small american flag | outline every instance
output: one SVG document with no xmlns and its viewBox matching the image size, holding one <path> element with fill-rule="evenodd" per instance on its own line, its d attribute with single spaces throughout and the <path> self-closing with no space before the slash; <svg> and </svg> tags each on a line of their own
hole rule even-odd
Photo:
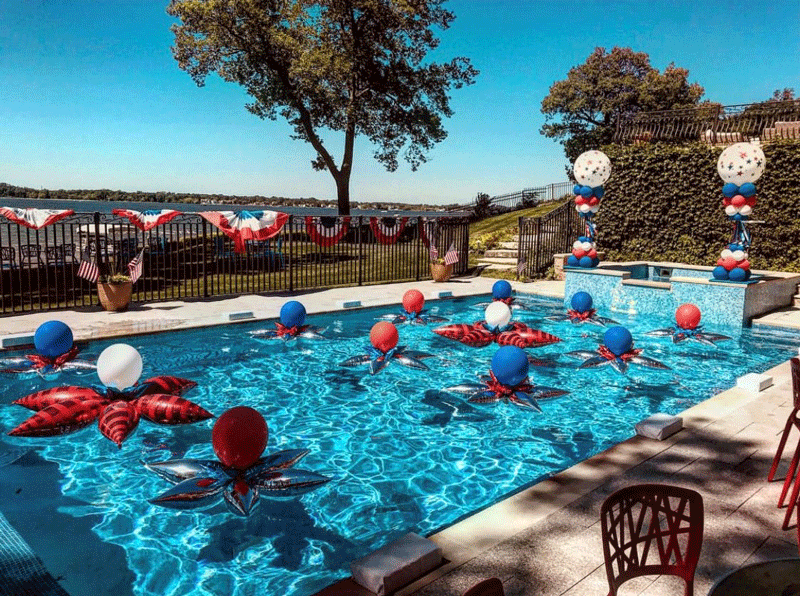
<svg viewBox="0 0 800 596">
<path fill-rule="evenodd" d="M 524 274 L 527 268 L 527 261 L 526 254 L 522 253 L 519 257 L 517 267 L 517 274 L 518 278 Z"/>
<path fill-rule="evenodd" d="M 455 248 L 454 244 L 451 244 L 444 258 L 444 265 L 450 265 L 459 262 L 459 255 Z"/>
<path fill-rule="evenodd" d="M 90 255 L 88 246 L 82 253 L 81 260 L 77 274 L 80 277 L 92 283 L 96 283 L 99 278 L 99 268 L 95 260 Z"/>
<path fill-rule="evenodd" d="M 135 283 L 141 276 L 143 271 L 143 257 L 144 249 L 142 249 L 137 256 L 132 259 L 128 265 L 128 273 L 131 279 L 131 281 Z"/>
<path fill-rule="evenodd" d="M 437 260 L 438 258 L 438 250 L 436 246 L 432 243 L 431 242 L 430 251 L 430 260 L 433 262 Z"/>
</svg>

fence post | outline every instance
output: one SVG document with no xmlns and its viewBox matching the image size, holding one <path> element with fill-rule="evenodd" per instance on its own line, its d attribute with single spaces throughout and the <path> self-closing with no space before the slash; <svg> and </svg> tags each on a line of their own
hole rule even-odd
<svg viewBox="0 0 800 596">
<path fill-rule="evenodd" d="M 208 297 L 207 278 L 206 268 L 207 254 L 207 228 L 206 221 L 203 217 L 202 222 L 202 265 L 203 285 L 203 289 L 204 297 Z"/>
<path fill-rule="evenodd" d="M 522 257 L 524 253 L 523 244 L 523 233 L 524 217 L 520 216 L 518 218 L 518 237 L 517 260 L 517 280 L 520 276 L 520 265 Z M 527 263 L 526 265 L 526 271 L 527 269 Z"/>
<path fill-rule="evenodd" d="M 420 261 L 421 235 L 421 231 L 424 225 L 422 220 L 422 216 L 417 217 L 417 232 L 416 255 L 416 272 L 415 277 L 418 282 L 420 279 Z"/>
<path fill-rule="evenodd" d="M 290 292 L 294 292 L 294 275 L 293 260 L 294 244 L 293 240 L 295 235 L 294 232 L 294 216 L 290 215 L 288 220 L 289 232 L 289 254 L 290 254 L 288 271 L 289 275 L 289 288 Z"/>
<path fill-rule="evenodd" d="M 359 261 L 358 274 L 358 285 L 361 286 L 363 282 L 363 268 L 362 257 L 363 253 L 362 232 L 363 216 L 358 216 L 359 221 L 358 230 L 358 245 L 359 249 L 358 252 L 359 256 L 358 263 Z"/>
<path fill-rule="evenodd" d="M 106 261 L 107 255 L 101 255 L 100 248 L 100 213 L 95 211 L 93 216 L 95 232 L 95 251 L 98 267 L 101 274 L 108 275 L 108 265 Z"/>
</svg>

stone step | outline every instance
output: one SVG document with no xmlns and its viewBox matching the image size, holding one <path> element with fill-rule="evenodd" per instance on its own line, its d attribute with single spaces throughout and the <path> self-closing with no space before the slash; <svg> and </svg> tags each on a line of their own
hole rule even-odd
<svg viewBox="0 0 800 596">
<path fill-rule="evenodd" d="M 504 249 L 493 249 L 485 251 L 484 256 L 486 258 L 512 258 L 516 259 L 518 254 L 518 250 Z"/>
<path fill-rule="evenodd" d="M 510 267 L 515 267 L 517 263 L 517 258 L 487 257 L 485 256 L 479 259 L 477 263 L 481 264 L 485 263 L 502 265 Z"/>
<path fill-rule="evenodd" d="M 484 270 L 505 271 L 513 271 L 517 268 L 513 267 L 509 267 L 504 265 L 498 264 L 490 264 L 484 268 Z"/>
<path fill-rule="evenodd" d="M 792 302 L 793 307 L 800 307 L 800 294 L 797 294 L 793 296 L 793 304 Z"/>
<path fill-rule="evenodd" d="M 519 246 L 519 244 L 518 239 L 517 241 L 513 241 L 501 242 L 499 244 L 501 249 L 514 250 L 518 250 Z"/>
</svg>

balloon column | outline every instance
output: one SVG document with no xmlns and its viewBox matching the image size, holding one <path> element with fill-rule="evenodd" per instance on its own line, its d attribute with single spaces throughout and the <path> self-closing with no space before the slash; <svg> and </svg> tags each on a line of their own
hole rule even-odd
<svg viewBox="0 0 800 596">
<path fill-rule="evenodd" d="M 532 385 L 528 377 L 529 365 L 527 354 L 521 349 L 515 346 L 504 346 L 499 348 L 492 359 L 489 375 L 480 377 L 481 383 L 465 383 L 444 389 L 453 392 L 471 395 L 468 401 L 475 403 L 487 403 L 505 400 L 520 406 L 529 407 L 542 412 L 536 398 L 560 396 L 569 392 L 558 389 Z"/>
<path fill-rule="evenodd" d="M 546 317 L 547 320 L 558 321 L 570 321 L 574 324 L 589 323 L 604 326 L 608 324 L 616 324 L 616 322 L 610 319 L 596 315 L 597 310 L 593 308 L 593 298 L 588 292 L 579 291 L 574 294 L 570 301 L 571 308 L 567 310 L 567 314 L 559 314 Z"/>
<path fill-rule="evenodd" d="M 38 354 L 32 354 L 22 357 L 4 358 L 2 362 L 15 367 L 3 369 L 2 372 L 15 373 L 36 372 L 43 374 L 69 369 L 94 369 L 95 365 L 90 362 L 75 360 L 79 350 L 73 342 L 73 334 L 69 326 L 60 321 L 54 320 L 43 323 L 38 327 L 34 335 L 34 345 Z"/>
<path fill-rule="evenodd" d="M 633 337 L 627 328 L 619 326 L 614 326 L 605 331 L 603 342 L 596 351 L 573 351 L 565 355 L 585 360 L 579 368 L 586 368 L 610 365 L 620 373 L 625 373 L 629 363 L 639 364 L 647 367 L 661 369 L 670 368 L 656 360 L 641 355 L 642 349 L 633 349 Z"/>
<path fill-rule="evenodd" d="M 670 327 L 645 333 L 645 335 L 656 337 L 663 337 L 670 336 L 674 344 L 686 340 L 691 340 L 708 345 L 714 345 L 718 341 L 727 340 L 731 339 L 730 337 L 713 333 L 709 333 L 705 332 L 700 324 L 701 316 L 701 311 L 696 305 L 689 303 L 685 303 L 678 308 L 675 313 L 676 327 Z"/>
<path fill-rule="evenodd" d="M 136 349 L 126 344 L 114 344 L 105 349 L 98 358 L 97 369 L 99 378 L 106 387 L 102 389 L 68 386 L 47 389 L 18 399 L 14 403 L 37 412 L 7 434 L 30 437 L 53 436 L 74 432 L 97 420 L 100 432 L 119 446 L 136 427 L 141 416 L 155 423 L 173 425 L 200 421 L 213 417 L 207 410 L 180 396 L 197 385 L 194 381 L 168 376 L 155 377 L 136 385 L 143 368 L 141 357 Z"/>
<path fill-rule="evenodd" d="M 588 268 L 595 267 L 599 264 L 596 248 L 596 228 L 592 218 L 599 211 L 600 202 L 604 195 L 603 185 L 611 175 L 611 163 L 608 157 L 600 151 L 592 150 L 580 155 L 574 162 L 573 171 L 577 183 L 574 187 L 576 209 L 583 221 L 585 232 L 573 245 L 572 255 L 567 260 L 567 266 Z"/>
<path fill-rule="evenodd" d="M 262 457 L 268 438 L 267 424 L 262 415 L 252 408 L 241 406 L 226 411 L 217 420 L 212 431 L 212 444 L 219 461 L 188 459 L 146 463 L 146 467 L 175 486 L 149 502 L 173 509 L 200 508 L 215 504 L 221 494 L 229 509 L 238 515 L 247 516 L 257 504 L 260 494 L 272 497 L 294 497 L 314 489 L 331 479 L 309 471 L 289 469 L 307 454 L 309 450 L 286 450 Z"/>
<path fill-rule="evenodd" d="M 303 304 L 297 301 L 288 301 L 281 307 L 279 318 L 279 322 L 275 322 L 275 329 L 264 329 L 251 332 L 251 336 L 259 338 L 270 339 L 280 338 L 284 341 L 301 338 L 324 339 L 323 333 L 326 329 L 308 325 L 304 325 L 306 316 L 306 310 Z"/>
<path fill-rule="evenodd" d="M 396 325 L 402 323 L 419 324 L 426 325 L 430 322 L 441 322 L 446 320 L 445 318 L 428 314 L 424 309 L 425 297 L 419 290 L 411 289 L 404 293 L 402 301 L 402 309 L 399 314 L 395 315 L 389 314 L 381 316 L 381 319 L 387 320 Z"/>
<path fill-rule="evenodd" d="M 538 347 L 562 341 L 559 338 L 543 331 L 533 329 L 520 322 L 511 322 L 512 313 L 510 308 L 503 302 L 491 302 L 485 309 L 485 320 L 476 322 L 472 324 L 455 324 L 437 328 L 433 332 L 446 338 L 455 340 L 472 347 L 484 347 L 495 341 L 500 345 L 512 345 L 522 348 Z"/>
<path fill-rule="evenodd" d="M 351 357 L 340 364 L 341 366 L 352 367 L 364 364 L 369 364 L 370 373 L 375 374 L 384 368 L 390 360 L 394 359 L 406 366 L 417 369 L 428 370 L 427 366 L 420 360 L 433 356 L 424 352 L 407 351 L 406 346 L 397 346 L 399 339 L 399 334 L 396 327 L 390 322 L 385 321 L 376 323 L 370 331 L 370 346 L 365 346 L 366 354 Z"/>
<path fill-rule="evenodd" d="M 751 243 L 751 236 L 745 225 L 752 213 L 752 209 L 756 203 L 756 188 L 754 183 L 763 173 L 766 163 L 765 155 L 759 146 L 749 143 L 738 143 L 728 147 L 721 153 L 717 166 L 718 172 L 724 182 L 722 190 L 725 213 L 732 223 L 733 228 L 731 237 L 727 248 L 723 250 L 712 273 L 714 280 L 747 281 L 751 275 L 748 253 Z"/>
</svg>

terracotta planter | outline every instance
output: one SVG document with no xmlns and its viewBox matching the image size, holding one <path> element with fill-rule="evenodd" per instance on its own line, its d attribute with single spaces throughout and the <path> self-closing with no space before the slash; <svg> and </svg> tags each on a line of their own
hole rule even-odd
<svg viewBox="0 0 800 596">
<path fill-rule="evenodd" d="M 97 283 L 98 295 L 101 305 L 105 310 L 110 311 L 119 312 L 127 310 L 131 299 L 133 282 L 125 282 L 116 284 L 104 283 Z"/>
<path fill-rule="evenodd" d="M 447 265 L 435 263 L 431 263 L 430 270 L 431 268 L 431 274 L 433 281 L 438 282 L 444 282 L 449 280 L 452 274 L 453 269 L 453 265 Z"/>
</svg>

